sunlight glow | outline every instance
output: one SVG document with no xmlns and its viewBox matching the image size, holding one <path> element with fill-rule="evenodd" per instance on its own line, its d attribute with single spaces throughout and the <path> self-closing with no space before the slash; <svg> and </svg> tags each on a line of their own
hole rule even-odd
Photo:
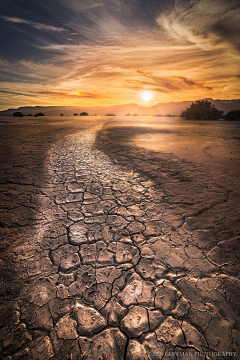
<svg viewBox="0 0 240 360">
<path fill-rule="evenodd" d="M 148 101 L 151 100 L 151 99 L 153 96 L 151 92 L 147 91 L 146 91 L 142 93 L 142 98 L 144 101 Z"/>
</svg>

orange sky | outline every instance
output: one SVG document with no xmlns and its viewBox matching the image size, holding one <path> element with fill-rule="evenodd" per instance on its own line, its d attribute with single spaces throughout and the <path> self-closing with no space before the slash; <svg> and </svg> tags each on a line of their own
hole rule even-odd
<svg viewBox="0 0 240 360">
<path fill-rule="evenodd" d="M 226 99 L 240 98 L 240 58 L 238 33 L 240 28 L 239 24 L 240 12 L 239 7 L 233 11 L 230 5 L 237 2 L 214 0 L 210 3 L 205 0 L 199 0 L 190 8 L 177 1 L 174 6 L 156 13 L 152 21 L 155 25 L 130 27 L 105 10 L 101 13 L 104 18 L 99 26 L 99 35 L 94 29 L 85 27 L 86 37 L 95 37 L 96 41 L 81 41 L 58 43 L 47 41 L 31 45 L 33 52 L 45 54 L 45 58 L 31 56 L 19 58 L 3 56 L 0 60 L 1 73 L 6 75 L 1 82 L 0 105 L 1 110 L 11 107 L 43 105 L 92 106 L 105 106 L 132 103 L 148 106 L 163 102 L 194 100 L 203 98 Z M 65 30 L 38 22 L 24 20 L 20 18 L 3 16 L 2 19 L 10 26 L 27 26 L 49 34 L 52 32 L 66 35 Z M 143 101 L 141 95 L 145 90 L 151 91 L 154 97 L 148 102 Z M 92 9 L 88 10 L 88 15 L 93 18 Z M 232 32 L 228 33 L 231 26 Z M 96 3 L 92 0 L 91 5 Z"/>
</svg>

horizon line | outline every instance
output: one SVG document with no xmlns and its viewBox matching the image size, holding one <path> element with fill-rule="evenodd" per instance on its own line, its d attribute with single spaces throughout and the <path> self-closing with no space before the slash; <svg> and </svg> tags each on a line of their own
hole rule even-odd
<svg viewBox="0 0 240 360">
<path fill-rule="evenodd" d="M 10 110 L 14 110 L 22 108 L 36 108 L 40 107 L 51 108 L 58 107 L 65 108 L 69 107 L 70 108 L 93 108 L 91 109 L 98 108 L 103 108 L 101 109 L 117 106 L 115 107 L 127 106 L 132 105 L 142 107 L 147 109 L 159 105 L 164 104 L 179 103 L 190 102 L 194 102 L 203 100 L 222 101 L 239 101 L 240 99 L 226 99 L 200 98 L 202 99 L 192 100 L 175 101 L 165 102 L 160 102 L 153 105 L 145 106 L 146 105 L 141 105 L 134 103 L 118 104 L 114 105 L 102 106 L 94 106 L 66 105 L 29 105 L 21 106 L 14 108 L 10 108 L 2 110 L 0 110 L 0 113 L 6 111 Z"/>
</svg>

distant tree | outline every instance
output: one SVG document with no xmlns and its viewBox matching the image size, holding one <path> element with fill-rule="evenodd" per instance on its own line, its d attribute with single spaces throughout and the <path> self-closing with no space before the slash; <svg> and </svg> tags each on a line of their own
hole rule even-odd
<svg viewBox="0 0 240 360">
<path fill-rule="evenodd" d="M 124 116 L 132 116 L 130 115 L 132 114 L 128 113 Z"/>
<path fill-rule="evenodd" d="M 240 109 L 236 109 L 238 110 L 232 110 L 227 113 L 224 118 L 224 120 L 229 121 L 240 121 Z"/>
<path fill-rule="evenodd" d="M 44 113 L 43 113 L 39 112 L 41 113 L 37 113 L 33 116 L 36 117 L 41 116 L 45 116 Z"/>
<path fill-rule="evenodd" d="M 29 114 L 26 116 L 33 116 L 33 114 Z"/>
<path fill-rule="evenodd" d="M 134 114 L 131 116 L 138 116 L 138 114 Z"/>
<path fill-rule="evenodd" d="M 24 116 L 22 112 L 14 112 L 13 115 L 15 117 L 23 117 Z"/>
<path fill-rule="evenodd" d="M 82 112 L 78 115 L 83 116 L 88 116 L 90 115 L 86 112 Z"/>
<path fill-rule="evenodd" d="M 64 116 L 65 115 L 61 113 L 60 116 Z"/>
<path fill-rule="evenodd" d="M 188 120 L 217 120 L 223 117 L 223 111 L 217 110 L 215 106 L 210 102 L 206 100 L 201 100 L 200 101 L 196 101 L 196 102 L 191 104 L 190 107 L 183 111 L 182 112 L 180 116 L 181 117 Z"/>
<path fill-rule="evenodd" d="M 73 116 L 78 116 L 78 113 L 74 113 Z"/>
<path fill-rule="evenodd" d="M 104 116 L 115 116 L 117 115 L 113 114 L 109 113 L 111 114 L 107 114 Z"/>
</svg>

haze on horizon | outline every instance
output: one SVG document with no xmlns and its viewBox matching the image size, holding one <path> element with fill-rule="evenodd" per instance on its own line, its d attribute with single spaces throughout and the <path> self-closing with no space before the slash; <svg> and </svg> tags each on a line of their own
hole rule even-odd
<svg viewBox="0 0 240 360">
<path fill-rule="evenodd" d="M 0 32 L 1 42 L 0 67 L 1 80 L 0 89 L 0 110 L 25 106 L 49 106 L 53 105 L 80 106 L 106 106 L 131 103 L 150 106 L 162 102 L 193 100 L 203 98 L 232 99 L 240 98 L 240 0 L 138 0 L 55 0 L 44 2 L 40 0 L 1 0 L 0 5 Z M 152 92 L 153 97 L 147 102 L 141 98 L 144 91 Z"/>
</svg>

